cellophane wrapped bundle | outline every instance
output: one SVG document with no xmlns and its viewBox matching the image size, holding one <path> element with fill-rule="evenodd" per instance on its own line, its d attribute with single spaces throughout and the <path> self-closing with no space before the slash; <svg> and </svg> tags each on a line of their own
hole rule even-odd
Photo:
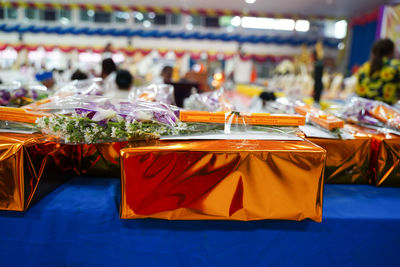
<svg viewBox="0 0 400 267">
<path fill-rule="evenodd" d="M 15 82 L 13 83 L 0 85 L 0 106 L 12 106 L 17 107 L 24 106 L 47 97 L 48 95 L 46 86 L 40 85 L 33 85 L 35 84 L 27 85 L 21 85 L 23 83 Z"/>
<path fill-rule="evenodd" d="M 229 101 L 224 92 L 225 92 L 223 88 L 220 89 L 203 93 L 196 93 L 192 94 L 189 98 L 185 99 L 184 104 L 184 108 L 190 110 L 197 110 L 204 111 L 215 112 L 219 111 L 228 112 L 233 110 L 233 105 Z"/>
<path fill-rule="evenodd" d="M 400 112 L 393 107 L 387 104 L 380 101 L 376 101 L 362 98 L 358 97 L 352 97 L 343 110 L 338 115 L 349 122 L 369 127 L 376 127 L 396 130 L 400 130 Z"/>
<path fill-rule="evenodd" d="M 265 108 L 268 112 L 274 113 L 299 114 L 305 116 L 307 124 L 312 125 L 302 129 L 306 134 L 308 137 L 307 132 L 316 128 L 317 131 L 322 131 L 324 136 L 330 136 L 336 139 L 346 139 L 346 136 L 350 137 L 342 130 L 344 123 L 342 120 L 318 108 L 308 105 L 301 101 L 293 98 L 281 97 L 283 98 L 278 98 L 274 101 L 270 101 L 266 103 Z"/>
<path fill-rule="evenodd" d="M 166 84 L 151 84 L 151 85 L 140 87 L 134 88 L 130 94 L 129 99 L 134 101 L 139 100 L 151 102 L 159 102 L 164 103 L 168 105 L 175 105 L 174 88 L 172 85 Z"/>
<path fill-rule="evenodd" d="M 102 96 L 104 93 L 104 89 L 100 84 L 102 80 L 101 78 L 92 78 L 94 79 L 79 80 L 75 80 L 65 85 L 58 90 L 55 95 L 58 96 L 83 95 L 85 95 Z"/>
<path fill-rule="evenodd" d="M 75 144 L 84 143 L 90 144 L 96 143 L 120 141 L 157 139 L 162 135 L 176 135 L 187 131 L 187 125 L 180 122 L 172 109 L 168 105 L 161 103 L 141 101 L 130 102 L 96 96 L 85 96 L 81 95 L 58 98 L 54 98 L 51 102 L 41 105 L 40 108 L 52 112 L 52 116 L 37 119 L 36 123 L 42 132 L 50 136 L 58 138 L 62 142 Z"/>
</svg>

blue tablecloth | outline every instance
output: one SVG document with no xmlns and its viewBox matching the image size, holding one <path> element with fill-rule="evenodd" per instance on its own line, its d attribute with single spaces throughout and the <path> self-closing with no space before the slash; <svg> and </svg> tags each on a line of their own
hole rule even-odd
<svg viewBox="0 0 400 267">
<path fill-rule="evenodd" d="M 118 214 L 118 205 L 120 193 L 119 179 L 75 177 L 35 205 L 25 213 L 0 212 L 0 266 L 318 266 L 400 266 L 400 188 L 377 188 L 370 186 L 336 185 L 326 185 L 324 192 L 324 210 L 322 223 L 307 221 L 300 222 L 282 221 L 237 222 L 221 221 L 168 221 L 147 219 L 139 220 L 120 220 Z"/>
</svg>

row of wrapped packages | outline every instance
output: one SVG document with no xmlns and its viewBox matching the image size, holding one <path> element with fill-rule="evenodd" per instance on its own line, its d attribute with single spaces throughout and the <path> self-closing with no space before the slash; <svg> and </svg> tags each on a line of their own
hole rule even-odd
<svg viewBox="0 0 400 267">
<path fill-rule="evenodd" d="M 393 135 L 374 133 L 368 129 L 350 126 L 354 131 L 356 138 L 349 140 L 326 139 L 292 140 L 283 141 L 271 140 L 216 140 L 188 141 L 120 142 L 72 145 L 43 140 L 43 135 L 1 133 L 0 138 L 1 158 L 0 209 L 24 211 L 32 204 L 64 182 L 75 173 L 79 174 L 105 176 L 121 176 L 121 218 L 138 218 L 151 217 L 167 219 L 219 219 L 236 220 L 281 219 L 300 220 L 308 218 L 318 221 L 322 220 L 322 194 L 323 182 L 334 183 L 371 183 L 371 177 L 375 177 L 377 185 L 390 186 L 399 184 L 399 154 L 400 138 Z"/>
<path fill-rule="evenodd" d="M 348 113 L 350 118 L 344 120 L 302 103 L 281 99 L 268 104 L 263 108 L 275 111 L 280 114 L 263 113 L 251 114 L 228 111 L 218 112 L 184 111 L 165 103 L 144 101 L 111 100 L 100 96 L 66 95 L 49 98 L 23 109 L 3 108 L 0 117 L 4 131 L 1 135 L 1 158 L 0 209 L 11 210 L 24 210 L 74 173 L 81 174 L 121 177 L 121 218 L 206 219 L 245 220 L 274 219 L 300 220 L 309 218 L 320 222 L 322 218 L 322 196 L 324 180 L 331 183 L 371 183 L 384 186 L 398 185 L 398 162 L 397 146 L 400 140 L 396 133 L 396 113 L 391 108 L 379 103 L 366 104 L 361 100 L 356 100 L 362 104 L 342 108 L 341 118 Z M 380 118 L 379 123 L 386 124 L 366 127 L 359 122 L 370 115 L 374 115 L 369 120 Z M 16 133 L 40 129 L 42 134 Z"/>
</svg>

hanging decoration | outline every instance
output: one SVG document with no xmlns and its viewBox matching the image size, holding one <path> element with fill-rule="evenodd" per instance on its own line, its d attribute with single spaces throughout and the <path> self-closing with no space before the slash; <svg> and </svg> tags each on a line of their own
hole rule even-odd
<svg viewBox="0 0 400 267">
<path fill-rule="evenodd" d="M 117 28 L 87 27 L 78 27 L 72 26 L 68 27 L 39 25 L 33 25 L 11 24 L 4 23 L 0 25 L 0 31 L 5 32 L 32 33 L 37 33 L 58 34 L 62 35 L 66 34 L 79 35 L 83 34 L 91 36 L 94 35 L 120 37 L 124 36 L 129 37 L 154 38 L 164 38 L 175 39 L 177 38 L 186 40 L 190 39 L 201 40 L 218 40 L 226 42 L 252 43 L 257 44 L 261 43 L 268 44 L 287 45 L 298 46 L 304 44 L 309 46 L 314 45 L 318 42 L 318 38 L 305 37 L 301 36 L 281 36 L 259 35 L 230 34 L 211 32 L 196 32 L 161 30 L 155 30 L 132 29 L 128 28 L 124 29 Z M 332 48 L 336 48 L 341 41 L 340 39 L 325 38 L 322 45 Z"/>
<path fill-rule="evenodd" d="M 3 1 L 0 4 L 0 6 L 4 7 L 48 9 L 73 9 L 90 10 L 106 12 L 113 12 L 117 11 L 126 12 L 130 12 L 135 11 L 145 13 L 153 12 L 157 14 L 186 14 L 193 15 L 216 16 L 243 16 L 266 17 L 273 18 L 308 19 L 316 20 L 321 19 L 339 19 L 341 18 L 326 16 L 308 16 L 297 14 L 268 13 L 266 12 L 242 11 L 229 10 L 213 9 L 191 8 L 187 9 L 178 7 L 163 7 L 135 5 L 98 4 L 86 3 L 66 3 L 44 2 Z"/>
<path fill-rule="evenodd" d="M 235 52 L 227 52 L 184 50 L 171 50 L 163 48 L 157 50 L 126 47 L 128 48 L 115 48 L 111 51 L 114 53 L 122 53 L 126 56 L 131 57 L 137 54 L 144 56 L 149 55 L 153 51 L 157 51 L 160 56 L 164 57 L 168 52 L 172 51 L 176 58 L 182 58 L 185 54 L 189 54 L 192 59 L 197 60 L 203 58 L 210 61 L 223 60 L 227 60 L 231 59 L 235 56 Z M 6 50 L 7 48 L 11 48 L 18 52 L 22 51 L 24 48 L 28 51 L 35 51 L 42 48 L 48 53 L 57 49 L 65 53 L 69 53 L 76 50 L 78 53 L 89 52 L 98 53 L 100 54 L 105 52 L 104 48 L 98 47 L 70 46 L 57 45 L 21 44 L 0 44 L 0 51 Z M 240 56 L 242 60 L 254 60 L 258 62 L 264 62 L 268 61 L 275 62 L 279 62 L 285 59 L 292 59 L 293 55 L 274 55 L 252 54 L 245 54 Z"/>
</svg>

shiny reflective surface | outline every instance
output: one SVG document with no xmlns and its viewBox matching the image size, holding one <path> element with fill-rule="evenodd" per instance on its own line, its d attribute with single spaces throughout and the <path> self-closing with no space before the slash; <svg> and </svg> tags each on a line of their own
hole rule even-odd
<svg viewBox="0 0 400 267">
<path fill-rule="evenodd" d="M 111 143 L 89 144 L 76 145 L 75 171 L 77 174 L 98 176 L 107 177 L 120 177 L 121 172 L 120 167 L 120 150 L 127 145 L 127 142 L 115 142 Z"/>
<path fill-rule="evenodd" d="M 159 143 L 159 140 L 150 140 L 146 141 L 142 140 L 135 140 L 137 141 L 123 142 L 117 142 L 93 144 L 87 144 L 75 145 L 76 153 L 73 158 L 74 162 L 74 170 L 79 175 L 85 175 L 107 177 L 121 177 L 120 158 L 120 150 L 125 147 L 137 147 Z"/>
<path fill-rule="evenodd" d="M 324 148 L 327 152 L 326 158 L 325 179 L 325 183 L 346 184 L 366 184 L 371 183 L 370 166 L 371 142 L 371 138 L 366 136 L 364 137 L 357 137 L 351 140 L 326 139 L 318 138 L 308 138 L 308 140 Z"/>
<path fill-rule="evenodd" d="M 374 180 L 373 182 L 378 186 L 400 186 L 400 136 L 392 134 L 387 134 L 381 133 L 375 130 L 362 127 L 358 126 L 350 125 L 352 126 L 346 126 L 353 130 L 354 130 L 357 135 L 367 135 L 372 137 L 371 148 L 371 168 L 372 176 Z"/>
<path fill-rule="evenodd" d="M 121 180 L 122 184 L 121 217 L 125 219 L 150 217 L 174 220 L 200 220 L 205 219 L 228 220 L 250 220 L 273 219 L 301 220 L 308 218 L 317 221 L 322 220 L 322 195 L 325 154 L 324 150 L 306 141 L 215 140 L 217 141 L 167 142 L 158 145 L 134 148 L 126 148 L 121 151 L 123 170 Z"/>
<path fill-rule="evenodd" d="M 51 142 L 44 142 L 41 135 L 1 133 L 0 136 L 0 210 L 9 210 L 22 211 L 27 209 L 32 202 L 36 201 L 62 183 L 68 177 L 65 174 L 72 170 L 72 163 L 71 156 L 74 152 L 72 146 L 61 145 Z"/>
</svg>

